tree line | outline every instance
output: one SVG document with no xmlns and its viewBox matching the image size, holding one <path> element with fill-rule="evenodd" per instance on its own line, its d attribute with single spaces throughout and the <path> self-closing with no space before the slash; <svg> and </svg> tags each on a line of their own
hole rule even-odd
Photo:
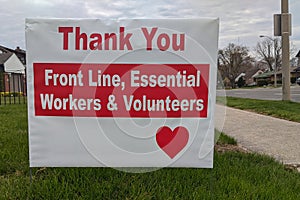
<svg viewBox="0 0 300 200">
<path fill-rule="evenodd" d="M 236 84 L 236 79 L 241 73 L 246 71 L 247 68 L 256 67 L 257 63 L 261 63 L 267 71 L 274 71 L 276 66 L 276 70 L 279 71 L 281 68 L 282 59 L 281 43 L 281 39 L 277 38 L 272 39 L 267 37 L 262 40 L 258 42 L 253 51 L 250 51 L 250 48 L 239 44 L 229 43 L 225 48 L 218 50 L 218 69 L 223 80 L 225 79 L 229 80 L 231 88 L 235 88 Z M 295 46 L 291 45 L 291 56 L 295 50 Z"/>
</svg>

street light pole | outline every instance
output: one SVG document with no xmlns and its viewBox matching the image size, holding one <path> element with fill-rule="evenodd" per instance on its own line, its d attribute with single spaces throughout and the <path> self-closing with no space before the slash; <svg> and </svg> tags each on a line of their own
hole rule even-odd
<svg viewBox="0 0 300 200">
<path fill-rule="evenodd" d="M 290 56 L 289 49 L 290 51 L 289 37 L 290 33 L 289 12 L 289 1 L 287 0 L 281 0 L 281 26 L 282 46 L 282 72 L 283 70 L 282 77 L 282 100 L 286 100 L 289 101 L 290 99 L 290 64 L 289 60 Z"/>
<path fill-rule="evenodd" d="M 276 89 L 277 85 L 277 61 L 276 48 L 275 43 L 276 45 L 276 41 L 275 37 L 274 39 L 268 36 L 262 35 L 258 36 L 262 38 L 264 37 L 267 38 L 273 42 L 274 54 L 274 86 Z"/>
</svg>

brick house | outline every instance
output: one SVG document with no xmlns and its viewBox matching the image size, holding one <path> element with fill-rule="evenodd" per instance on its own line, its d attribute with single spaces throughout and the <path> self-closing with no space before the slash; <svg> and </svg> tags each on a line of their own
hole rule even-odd
<svg viewBox="0 0 300 200">
<path fill-rule="evenodd" d="M 10 49 L 2 46 L 0 46 L 0 91 L 3 96 L 6 93 L 20 93 L 24 95 L 26 95 L 26 79 L 25 74 L 26 58 L 26 52 L 18 48 L 15 50 Z"/>
</svg>

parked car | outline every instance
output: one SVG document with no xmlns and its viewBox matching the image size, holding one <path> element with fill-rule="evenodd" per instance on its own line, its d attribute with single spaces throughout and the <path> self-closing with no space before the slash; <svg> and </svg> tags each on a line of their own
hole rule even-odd
<svg viewBox="0 0 300 200">
<path fill-rule="evenodd" d="M 297 84 L 300 85 L 300 77 L 298 77 L 296 81 Z"/>
</svg>

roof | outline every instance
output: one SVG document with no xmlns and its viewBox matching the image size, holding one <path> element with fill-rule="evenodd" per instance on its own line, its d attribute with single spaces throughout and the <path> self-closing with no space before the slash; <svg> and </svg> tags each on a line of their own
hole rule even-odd
<svg viewBox="0 0 300 200">
<path fill-rule="evenodd" d="M 26 51 L 21 49 L 18 47 L 14 50 L 15 49 L 11 49 L 7 47 L 5 47 L 0 45 L 0 54 L 3 53 L 15 53 L 16 55 L 22 63 L 24 65 L 26 65 Z"/>
<path fill-rule="evenodd" d="M 275 73 L 272 71 L 268 71 L 270 72 L 266 72 L 258 75 L 253 78 L 266 78 L 270 77 Z"/>
<path fill-rule="evenodd" d="M 300 49 L 299 51 L 295 57 L 299 58 L 300 56 Z"/>
<path fill-rule="evenodd" d="M 268 71 L 270 72 L 266 72 L 262 74 L 256 76 L 253 78 L 266 78 L 270 77 L 274 75 L 274 72 L 272 71 Z M 290 72 L 295 72 L 300 71 L 300 67 L 291 67 L 290 70 Z M 278 74 L 282 74 L 282 69 L 276 72 L 277 76 Z"/>
<path fill-rule="evenodd" d="M 295 72 L 300 72 L 300 67 L 298 67 L 293 70 Z"/>
<path fill-rule="evenodd" d="M 295 72 L 295 70 L 299 67 L 291 67 L 290 70 L 290 72 Z M 283 70 L 281 68 L 278 72 L 277 70 L 277 74 L 282 74 Z"/>
<path fill-rule="evenodd" d="M 6 53 L 0 53 L 0 65 L 4 64 L 13 54 L 14 53 L 8 52 Z"/>
<path fill-rule="evenodd" d="M 245 73 L 241 73 L 240 75 L 236 77 L 235 81 L 237 82 L 240 78 L 245 76 L 246 74 Z"/>
<path fill-rule="evenodd" d="M 250 69 L 249 69 L 245 72 L 246 74 L 245 79 L 249 79 L 254 77 L 254 75 L 255 75 L 259 72 L 260 72 L 264 73 L 263 72 L 261 69 L 254 67 Z"/>
<path fill-rule="evenodd" d="M 20 52 L 21 49 L 17 50 L 18 49 L 14 50 L 7 47 L 3 46 L 0 45 L 0 50 L 6 53 L 9 52 L 13 52 L 14 53 L 16 51 Z"/>
<path fill-rule="evenodd" d="M 26 51 L 18 47 L 15 49 L 11 49 L 7 47 L 1 46 L 0 44 L 0 51 L 2 51 L 6 53 L 7 52 L 18 53 L 26 55 Z"/>
<path fill-rule="evenodd" d="M 0 51 L 2 51 L 4 53 L 13 52 L 14 50 L 8 48 L 0 45 Z"/>
</svg>

